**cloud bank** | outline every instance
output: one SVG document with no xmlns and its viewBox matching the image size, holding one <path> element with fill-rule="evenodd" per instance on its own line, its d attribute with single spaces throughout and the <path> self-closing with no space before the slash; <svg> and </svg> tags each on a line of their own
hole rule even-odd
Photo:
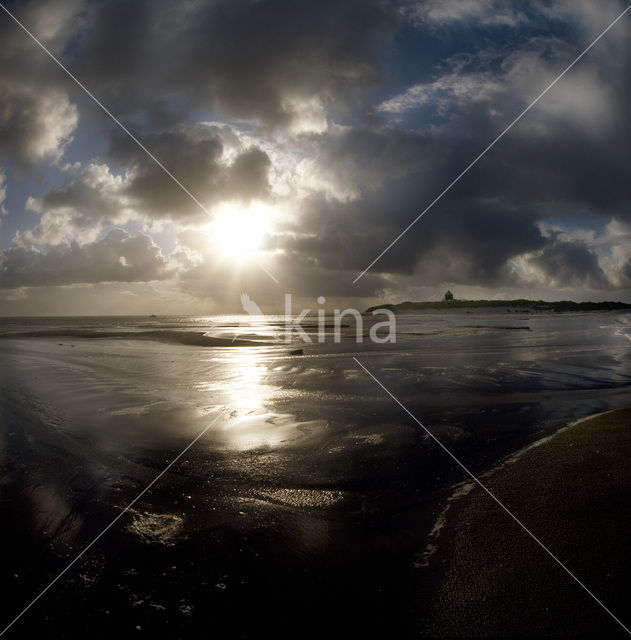
<svg viewBox="0 0 631 640">
<path fill-rule="evenodd" d="M 103 113 L 10 21 L 0 20 L 0 145 L 3 248 L 0 260 L 0 288 L 6 291 L 77 284 L 163 282 L 203 304 L 224 305 L 244 287 L 270 301 L 281 294 L 257 264 L 278 275 L 282 288 L 305 296 L 404 297 L 438 292 L 445 286 L 582 298 L 627 297 L 631 294 L 631 202 L 627 172 L 631 163 L 630 22 L 622 20 L 527 116 L 356 284 L 352 281 L 555 76 L 625 7 L 617 0 L 600 3 L 597 12 L 591 2 L 372 1 L 324 2 L 276 0 L 169 3 L 163 0 L 95 3 L 61 0 L 50 2 L 14 2 L 9 8 L 135 133 L 168 170 L 201 202 L 203 209 Z M 219 250 L 211 225 L 218 215 L 248 207 L 272 212 L 260 252 L 247 262 L 231 259 Z"/>
</svg>

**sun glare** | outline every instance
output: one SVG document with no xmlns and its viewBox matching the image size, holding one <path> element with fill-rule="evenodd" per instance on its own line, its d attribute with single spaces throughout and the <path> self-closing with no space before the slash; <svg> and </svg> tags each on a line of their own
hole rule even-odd
<svg viewBox="0 0 631 640">
<path fill-rule="evenodd" d="M 270 230 L 270 221 L 271 215 L 270 208 L 262 204 L 258 203 L 244 207 L 234 204 L 224 206 L 217 211 L 214 222 L 209 226 L 213 242 L 217 245 L 220 250 L 228 255 L 236 255 L 242 257 L 260 249 L 264 239 Z"/>
</svg>

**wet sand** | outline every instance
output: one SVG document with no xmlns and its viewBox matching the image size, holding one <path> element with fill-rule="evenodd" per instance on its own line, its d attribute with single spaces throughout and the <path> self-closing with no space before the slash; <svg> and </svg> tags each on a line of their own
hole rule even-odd
<svg viewBox="0 0 631 640">
<path fill-rule="evenodd" d="M 439 557 L 449 558 L 444 540 L 464 499 L 453 501 L 428 567 L 422 566 L 427 537 L 463 472 L 375 386 L 351 357 L 355 355 L 474 472 L 483 473 L 514 452 L 580 417 L 627 405 L 631 383 L 629 339 L 631 324 L 618 314 L 528 318 L 531 332 L 465 328 L 457 317 L 398 317 L 400 340 L 394 345 L 356 344 L 353 331 L 340 343 L 308 344 L 300 358 L 289 355 L 287 345 L 274 343 L 272 330 L 257 321 L 224 317 L 20 319 L 5 323 L 6 335 L 0 344 L 0 519 L 0 577 L 5 625 L 19 612 L 165 468 L 207 425 L 214 425 L 26 614 L 6 637 L 45 635 L 62 638 L 161 637 L 178 638 L 217 637 L 357 637 L 408 638 L 428 630 L 427 605 L 444 596 Z M 196 344 L 199 336 L 230 341 L 230 348 Z M 234 336 L 266 344 L 239 346 Z M 486 326 L 490 318 L 473 316 L 468 322 Z M 510 320 L 502 315 L 491 319 L 507 326 Z M 449 618 L 440 633 L 449 635 Z M 524 548 L 530 542 L 515 534 Z"/>
<path fill-rule="evenodd" d="M 580 580 L 627 626 L 631 625 L 631 585 L 629 578 L 631 527 L 631 408 L 603 413 L 575 423 L 539 446 L 527 450 L 513 462 L 505 465 L 483 479 L 484 484 Z M 429 637 L 627 637 L 623 628 L 592 598 L 487 495 L 478 487 L 452 507 L 433 571 L 442 573 L 423 631 Z"/>
<path fill-rule="evenodd" d="M 221 338 L 209 336 L 205 332 L 174 330 L 134 331 L 101 331 L 74 329 L 52 329 L 23 332 L 0 333 L 0 338 L 12 339 L 29 338 L 72 338 L 109 340 L 114 339 L 137 340 L 148 340 L 167 343 L 203 347 L 225 347 L 261 346 L 266 343 L 236 338 Z"/>
</svg>

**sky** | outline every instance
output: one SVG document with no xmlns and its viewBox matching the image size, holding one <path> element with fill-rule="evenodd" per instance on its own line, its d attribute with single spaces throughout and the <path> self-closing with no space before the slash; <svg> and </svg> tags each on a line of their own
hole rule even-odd
<svg viewBox="0 0 631 640">
<path fill-rule="evenodd" d="M 267 313 L 282 312 L 285 293 L 292 293 L 295 305 L 316 307 L 320 295 L 332 306 L 364 308 L 376 302 L 439 299 L 448 288 L 459 298 L 516 298 L 631 301 L 631 12 L 627 13 L 543 98 L 360 278 L 356 279 L 435 197 L 626 8 L 622 0 L 229 0 L 143 1 L 34 0 L 3 4 L 121 123 L 106 114 L 8 15 L 0 11 L 0 315 L 205 314 L 240 311 L 240 293 L 247 293 Z"/>
</svg>

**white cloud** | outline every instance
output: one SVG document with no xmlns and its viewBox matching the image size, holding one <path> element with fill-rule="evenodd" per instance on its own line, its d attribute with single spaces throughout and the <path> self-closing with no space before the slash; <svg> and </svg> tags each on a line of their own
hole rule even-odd
<svg viewBox="0 0 631 640">
<path fill-rule="evenodd" d="M 72 176 L 61 186 L 50 191 L 40 198 L 27 198 L 26 209 L 40 214 L 40 221 L 34 229 L 25 231 L 19 236 L 22 242 L 54 245 L 66 240 L 76 238 L 82 241 L 95 240 L 105 225 L 125 223 L 136 216 L 131 199 L 124 194 L 125 178 L 112 173 L 108 165 L 102 164 L 90 163 L 76 176 Z"/>
<path fill-rule="evenodd" d="M 549 117 L 556 121 L 570 122 L 598 133 L 609 127 L 612 119 L 613 99 L 596 66 L 584 63 L 580 68 L 575 68 L 557 83 L 537 104 L 535 108 L 539 117 L 530 114 L 520 126 L 545 132 L 551 124 L 542 121 L 541 116 Z M 503 80 L 507 92 L 511 95 L 518 96 L 525 103 L 529 103 L 536 98 L 543 89 L 548 86 L 571 61 L 567 56 L 567 52 L 559 52 L 550 59 L 543 50 L 516 52 L 508 58 L 503 65 L 504 73 Z"/>
<path fill-rule="evenodd" d="M 617 287 L 629 287 L 631 284 L 631 223 L 614 218 L 606 225 L 606 234 L 601 239 L 601 263 L 613 284 Z"/>
<path fill-rule="evenodd" d="M 134 220 L 146 223 L 160 220 L 198 225 L 208 223 L 208 212 L 219 203 L 229 200 L 246 203 L 254 199 L 264 200 L 272 196 L 269 178 L 271 163 L 269 156 L 257 146 L 247 146 L 228 128 L 188 126 L 145 137 L 145 143 L 167 168 L 205 207 L 206 211 L 158 164 L 125 136 L 116 136 L 109 154 L 124 168 L 122 174 L 115 174 L 106 162 L 91 162 L 76 175 L 76 165 L 64 165 L 63 169 L 68 175 L 64 183 L 48 191 L 40 198 L 27 198 L 26 208 L 40 215 L 40 222 L 35 228 L 20 234 L 23 242 L 41 244 L 54 244 L 77 237 L 83 241 L 94 240 L 105 227 L 114 224 L 124 224 Z"/>
<path fill-rule="evenodd" d="M 594 229 L 588 228 L 564 226 L 562 222 L 551 224 L 542 221 L 539 226 L 548 244 L 541 250 L 517 256 L 514 261 L 523 279 L 552 287 L 579 287 L 612 289 L 628 287 L 630 282 L 629 269 L 631 262 L 631 225 L 621 220 L 613 218 L 606 226 L 603 233 L 597 234 Z"/>
<path fill-rule="evenodd" d="M 475 55 L 455 56 L 445 62 L 446 71 L 429 82 L 414 85 L 380 104 L 378 111 L 399 115 L 427 105 L 437 116 L 452 118 L 468 115 L 474 107 L 483 105 L 492 118 L 512 118 L 535 99 L 559 74 L 570 63 L 575 52 L 569 52 L 567 47 L 554 39 L 536 38 L 523 43 L 522 47 L 509 53 L 492 47 Z M 615 100 L 597 65 L 585 62 L 560 80 L 535 106 L 519 125 L 522 131 L 526 128 L 530 133 L 547 134 L 560 121 L 574 124 L 595 133 L 601 133 L 611 126 Z"/>
<path fill-rule="evenodd" d="M 461 107 L 475 103 L 489 102 L 495 97 L 501 94 L 505 88 L 500 79 L 488 72 L 465 75 L 458 71 L 448 73 L 429 83 L 413 85 L 403 92 L 385 101 L 378 107 L 378 111 L 400 114 L 430 104 L 442 115 L 455 107 Z"/>
<path fill-rule="evenodd" d="M 585 41 L 585 46 L 613 21 L 624 9 L 624 4 L 618 0 L 567 0 L 555 0 L 551 2 L 544 0 L 537 0 L 534 4 L 535 9 L 542 14 L 544 18 L 550 21 L 554 20 L 577 27 Z M 606 37 L 598 45 L 599 49 L 606 52 L 610 47 L 614 48 L 623 44 L 628 38 L 628 33 L 620 24 L 620 28 L 615 28 L 608 32 Z"/>
<path fill-rule="evenodd" d="M 65 148 L 72 139 L 72 134 L 78 125 L 78 111 L 76 106 L 70 103 L 67 95 L 61 90 L 33 85 L 27 86 L 8 86 L 0 81 L 0 148 L 22 165 L 32 165 L 42 161 L 58 162 L 63 155 Z"/>
<path fill-rule="evenodd" d="M 443 0 L 423 0 L 414 4 L 410 11 L 411 18 L 417 22 L 439 26 L 457 23 L 477 23 L 483 26 L 493 27 L 502 26 L 514 27 L 521 23 L 527 22 L 528 18 L 524 13 L 515 9 L 507 0 L 451 0 L 447 2 Z"/>
<path fill-rule="evenodd" d="M 17 163 L 23 168 L 32 166 L 42 162 L 51 163 L 59 162 L 77 126 L 79 116 L 77 106 L 70 101 L 69 92 L 74 89 L 68 79 L 28 36 L 5 15 L 0 27 L 0 70 L 0 150 L 8 159 Z M 69 39 L 81 24 L 82 0 L 52 0 L 48 2 L 34 2 L 22 3 L 12 8 L 18 17 L 45 46 L 56 56 L 62 56 Z"/>
<path fill-rule="evenodd" d="M 167 259 L 150 237 L 140 233 L 132 233 L 119 229 L 112 229 L 101 239 L 81 245 L 75 242 L 55 245 L 44 252 L 33 246 L 14 245 L 0 254 L 0 289 L 14 289 L 24 287 L 53 286 L 86 283 L 111 282 L 128 282 L 162 280 L 172 276 Z"/>
</svg>

